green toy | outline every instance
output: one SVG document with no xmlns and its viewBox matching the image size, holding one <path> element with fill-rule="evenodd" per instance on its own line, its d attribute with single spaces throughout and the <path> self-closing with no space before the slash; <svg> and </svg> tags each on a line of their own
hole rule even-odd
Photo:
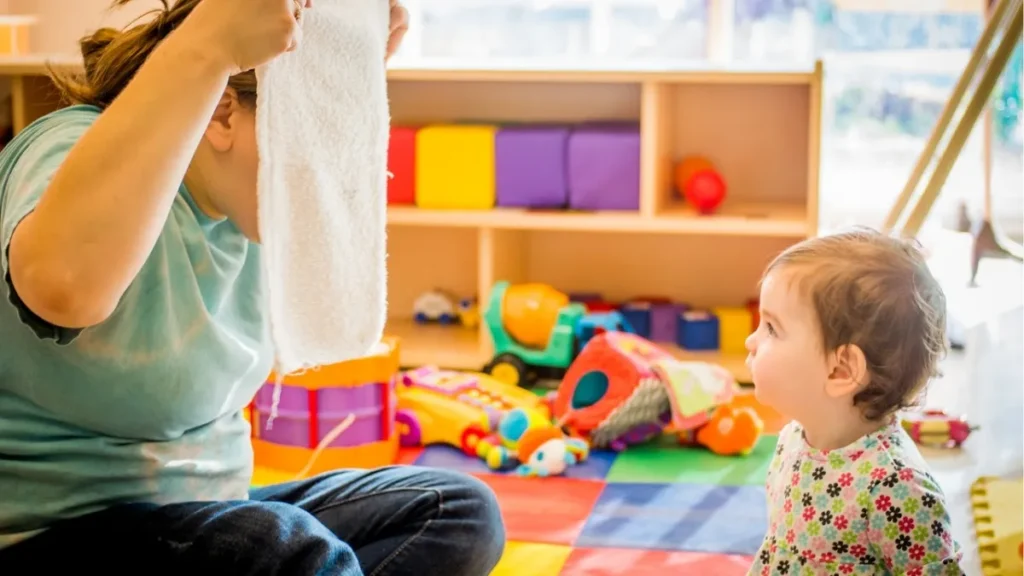
<svg viewBox="0 0 1024 576">
<path fill-rule="evenodd" d="M 549 301 L 554 293 L 542 285 L 518 286 L 519 292 L 509 295 L 509 282 L 499 281 L 493 286 L 483 318 L 491 334 L 495 356 L 483 369 L 495 378 L 509 384 L 523 386 L 542 378 L 561 379 L 578 352 L 575 332 L 580 320 L 587 314 L 584 304 L 568 302 L 560 306 Z M 506 322 L 529 325 L 532 329 L 549 330 L 546 346 L 542 348 L 532 348 L 522 344 L 512 337 Z M 558 309 L 552 326 L 538 326 L 530 312 L 545 307 L 549 310 Z M 513 312 L 504 309 L 507 295 L 513 298 L 532 300 L 520 308 L 526 312 Z"/>
</svg>

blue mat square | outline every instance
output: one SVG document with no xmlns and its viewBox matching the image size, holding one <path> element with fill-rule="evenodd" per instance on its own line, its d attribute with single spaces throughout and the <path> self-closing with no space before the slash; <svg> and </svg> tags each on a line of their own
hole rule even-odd
<svg viewBox="0 0 1024 576">
<path fill-rule="evenodd" d="M 492 472 L 483 460 L 478 458 L 472 458 L 454 447 L 442 444 L 426 446 L 414 463 L 414 465 L 454 470 L 472 474 L 488 473 Z"/>
<path fill-rule="evenodd" d="M 450 446 L 438 444 L 426 447 L 415 461 L 415 465 L 450 469 L 472 474 L 513 474 L 514 471 L 502 472 L 492 471 L 480 458 L 473 458 Z M 586 480 L 604 480 L 617 457 L 616 453 L 609 451 L 593 451 L 585 462 L 571 467 L 565 473 L 563 477 Z"/>
<path fill-rule="evenodd" d="M 767 529 L 766 495 L 764 488 L 752 486 L 720 486 L 693 484 L 654 484 L 624 483 L 607 484 L 574 546 L 653 549 L 696 552 L 753 555 L 758 550 Z"/>
</svg>

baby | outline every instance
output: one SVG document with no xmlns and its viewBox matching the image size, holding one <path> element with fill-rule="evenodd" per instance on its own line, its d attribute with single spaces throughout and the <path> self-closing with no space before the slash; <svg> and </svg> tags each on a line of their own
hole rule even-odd
<svg viewBox="0 0 1024 576">
<path fill-rule="evenodd" d="M 870 231 L 861 230 L 807 240 L 783 252 L 768 267 L 761 283 L 759 327 L 745 342 L 757 398 L 794 420 L 782 430 L 767 479 L 770 528 L 749 572 L 755 575 L 890 574 L 908 575 L 959 574 L 960 550 L 950 535 L 950 522 L 941 490 L 894 414 L 916 401 L 945 350 L 946 298 L 914 245 Z"/>
</svg>

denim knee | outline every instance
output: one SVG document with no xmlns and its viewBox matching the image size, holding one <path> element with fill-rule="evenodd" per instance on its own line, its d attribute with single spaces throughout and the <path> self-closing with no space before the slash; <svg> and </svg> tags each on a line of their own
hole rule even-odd
<svg viewBox="0 0 1024 576">
<path fill-rule="evenodd" d="M 465 525 L 466 531 L 473 540 L 472 554 L 477 557 L 480 565 L 496 566 L 504 550 L 506 537 L 504 522 L 495 493 L 486 483 L 470 475 L 446 470 L 438 470 L 442 486 L 442 512 L 446 520 L 456 521 Z"/>
</svg>

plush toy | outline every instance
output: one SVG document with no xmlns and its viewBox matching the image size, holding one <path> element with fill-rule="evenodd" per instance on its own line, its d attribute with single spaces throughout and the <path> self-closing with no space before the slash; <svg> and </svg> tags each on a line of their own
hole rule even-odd
<svg viewBox="0 0 1024 576">
<path fill-rule="evenodd" d="M 518 474 L 530 476 L 545 476 L 560 475 L 570 466 L 585 460 L 589 454 L 589 446 L 585 440 L 568 436 L 537 411 L 516 407 L 502 415 L 495 434 L 481 440 L 476 447 L 476 454 L 486 462 L 489 468 L 496 470 L 516 469 Z"/>
<path fill-rule="evenodd" d="M 698 444 L 717 454 L 725 456 L 749 454 L 757 443 L 763 431 L 764 423 L 752 408 L 744 407 L 736 407 L 726 404 L 715 408 L 708 422 L 694 431 L 680 435 L 680 442 L 687 444 Z"/>
<path fill-rule="evenodd" d="M 589 455 L 589 447 L 584 440 L 566 436 L 560 428 L 553 426 L 528 430 L 520 440 L 517 453 L 520 464 L 516 470 L 519 475 L 544 477 L 561 475 L 571 466 L 583 461 Z"/>
</svg>

